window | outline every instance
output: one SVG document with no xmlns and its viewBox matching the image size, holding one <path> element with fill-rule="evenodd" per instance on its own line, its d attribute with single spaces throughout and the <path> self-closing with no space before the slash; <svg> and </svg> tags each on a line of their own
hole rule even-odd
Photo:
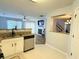
<svg viewBox="0 0 79 59">
<path fill-rule="evenodd" d="M 10 29 L 15 28 L 16 24 L 16 22 L 11 20 L 8 20 L 7 23 L 7 28 Z"/>
<path fill-rule="evenodd" d="M 7 29 L 7 21 L 3 19 L 0 19 L 0 29 Z"/>
<path fill-rule="evenodd" d="M 11 29 L 16 27 L 14 26 L 17 26 L 17 29 L 21 29 L 22 27 L 22 22 L 20 21 L 8 20 L 7 21 L 7 29 Z"/>
<path fill-rule="evenodd" d="M 31 28 L 32 29 L 32 33 L 35 33 L 35 22 L 25 22 L 24 24 L 25 26 L 23 27 L 27 28 Z"/>
<path fill-rule="evenodd" d="M 22 22 L 20 21 L 16 21 L 16 25 L 18 29 L 22 29 Z"/>
</svg>

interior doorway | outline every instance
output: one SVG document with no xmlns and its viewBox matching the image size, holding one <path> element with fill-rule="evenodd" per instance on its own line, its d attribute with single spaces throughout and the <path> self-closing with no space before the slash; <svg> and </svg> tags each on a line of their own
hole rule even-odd
<svg viewBox="0 0 79 59">
<path fill-rule="evenodd" d="M 52 31 L 54 32 L 63 33 L 70 33 L 71 20 L 71 16 L 67 14 L 61 14 L 63 15 L 53 16 L 53 26 L 51 27 L 53 27 Z"/>
<path fill-rule="evenodd" d="M 45 44 L 46 40 L 45 36 L 46 32 L 46 21 L 44 20 L 38 20 L 37 23 L 37 28 L 38 26 L 37 30 L 36 39 L 36 44 Z"/>
</svg>

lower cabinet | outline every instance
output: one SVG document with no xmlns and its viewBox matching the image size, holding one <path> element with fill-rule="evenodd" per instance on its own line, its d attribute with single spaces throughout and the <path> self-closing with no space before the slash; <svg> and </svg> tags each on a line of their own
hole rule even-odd
<svg viewBox="0 0 79 59">
<path fill-rule="evenodd" d="M 11 42 L 11 39 L 5 39 L 7 40 L 2 40 L 1 45 L 2 43 L 2 51 L 4 55 L 4 57 L 9 56 L 13 54 L 14 54 L 14 50 L 13 41 L 12 43 L 13 39 Z"/>
<path fill-rule="evenodd" d="M 17 43 L 13 43 L 15 44 L 15 48 L 16 50 L 15 49 L 16 53 L 23 52 L 24 50 L 24 38 L 23 37 L 21 38 L 16 38 L 15 41 Z"/>
<path fill-rule="evenodd" d="M 23 37 L 18 37 L 20 38 L 15 38 L 2 40 L 1 45 L 2 43 L 2 51 L 4 55 L 4 57 L 7 57 L 18 53 L 23 52 L 24 42 L 24 41 Z"/>
</svg>

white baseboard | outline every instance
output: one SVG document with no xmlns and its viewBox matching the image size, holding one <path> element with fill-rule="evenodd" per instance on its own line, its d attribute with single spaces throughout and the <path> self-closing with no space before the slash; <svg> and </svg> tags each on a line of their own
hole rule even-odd
<svg viewBox="0 0 79 59">
<path fill-rule="evenodd" d="M 46 44 L 47 46 L 53 49 L 54 49 L 59 52 L 67 56 L 67 53 L 63 51 L 61 51 L 61 50 L 56 48 L 56 47 L 51 46 L 50 44 Z"/>
</svg>

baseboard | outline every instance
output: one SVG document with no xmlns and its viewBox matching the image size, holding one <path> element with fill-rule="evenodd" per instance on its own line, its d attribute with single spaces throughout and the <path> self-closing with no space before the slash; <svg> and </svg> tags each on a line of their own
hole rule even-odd
<svg viewBox="0 0 79 59">
<path fill-rule="evenodd" d="M 67 53 L 63 51 L 61 51 L 61 50 L 56 48 L 56 47 L 49 45 L 51 44 L 46 44 L 47 46 L 53 49 L 54 49 L 59 52 L 67 56 Z"/>
</svg>

